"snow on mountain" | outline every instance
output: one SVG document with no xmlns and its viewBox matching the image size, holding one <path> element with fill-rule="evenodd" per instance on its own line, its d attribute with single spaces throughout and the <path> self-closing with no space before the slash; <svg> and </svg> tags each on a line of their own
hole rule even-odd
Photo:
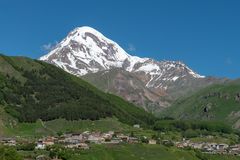
<svg viewBox="0 0 240 160">
<path fill-rule="evenodd" d="M 102 35 L 101 33 L 92 28 L 88 27 L 81 27 L 75 29 L 67 35 L 68 36 L 59 43 L 54 50 L 53 50 L 48 54 L 40 58 L 40 60 L 46 61 L 54 64 L 64 69 L 69 72 L 79 76 L 81 76 L 91 72 L 97 72 L 97 71 L 110 69 L 112 67 L 122 67 L 123 61 L 131 56 L 129 55 L 116 43 Z"/>
<path fill-rule="evenodd" d="M 82 76 L 91 73 L 95 73 L 99 71 L 109 70 L 113 68 L 121 68 L 126 71 L 131 72 L 138 75 L 142 78 L 144 74 L 143 80 L 148 88 L 159 88 L 167 89 L 169 82 L 173 82 L 177 81 L 182 78 L 187 77 L 198 79 L 199 78 L 204 78 L 204 76 L 199 75 L 184 64 L 180 62 L 172 61 L 156 61 L 152 59 L 148 58 L 142 58 L 135 56 L 130 55 L 115 42 L 109 39 L 102 34 L 96 30 L 90 27 L 78 27 L 72 31 L 48 54 L 40 58 L 40 60 L 53 64 L 63 69 L 68 72 L 78 76 Z"/>
</svg>

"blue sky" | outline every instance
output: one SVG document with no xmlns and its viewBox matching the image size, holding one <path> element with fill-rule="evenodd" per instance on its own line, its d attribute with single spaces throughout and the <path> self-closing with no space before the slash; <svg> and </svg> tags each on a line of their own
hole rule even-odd
<svg viewBox="0 0 240 160">
<path fill-rule="evenodd" d="M 150 57 L 159 60 L 179 60 L 184 62 L 194 70 L 203 75 L 210 75 L 214 76 L 236 78 L 240 77 L 240 1 L 236 0 L 203 0 L 199 1 L 193 0 L 111 0 L 38 0 L 40 1 L 27 0 L 0 0 L 0 52 L 9 55 L 16 55 L 27 56 L 33 58 L 37 58 L 46 53 L 45 47 L 62 39 L 74 28 L 80 26 L 90 26 L 98 30 L 111 39 L 119 43 L 128 53 L 142 57 Z"/>
</svg>

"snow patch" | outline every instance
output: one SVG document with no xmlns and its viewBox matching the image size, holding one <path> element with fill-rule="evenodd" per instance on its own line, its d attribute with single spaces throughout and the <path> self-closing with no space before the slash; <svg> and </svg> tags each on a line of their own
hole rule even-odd
<svg viewBox="0 0 240 160">
<path fill-rule="evenodd" d="M 179 77 L 176 76 L 171 79 L 174 81 L 176 81 Z"/>
</svg>

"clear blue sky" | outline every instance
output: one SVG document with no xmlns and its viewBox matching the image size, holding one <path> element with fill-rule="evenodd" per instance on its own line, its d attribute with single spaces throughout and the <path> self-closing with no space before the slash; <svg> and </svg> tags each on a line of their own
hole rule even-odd
<svg viewBox="0 0 240 160">
<path fill-rule="evenodd" d="M 202 75 L 210 75 L 214 76 L 236 78 L 240 77 L 240 1 L 238 0 L 174 0 L 65 0 L 14 0 L 0 0 L 0 52 L 9 55 L 19 55 L 37 58 L 46 53 L 43 46 L 49 44 L 53 44 L 66 36 L 69 31 L 79 26 L 90 26 L 98 30 L 121 45 L 126 50 L 131 54 L 143 57 L 150 57 L 159 60 L 181 60 Z"/>
</svg>

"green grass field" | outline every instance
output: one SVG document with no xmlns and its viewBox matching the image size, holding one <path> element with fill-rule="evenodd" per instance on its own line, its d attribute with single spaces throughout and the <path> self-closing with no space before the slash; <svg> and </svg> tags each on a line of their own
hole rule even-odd
<svg viewBox="0 0 240 160">
<path fill-rule="evenodd" d="M 170 147 L 170 148 L 160 145 L 135 144 L 124 144 L 120 145 L 92 145 L 89 150 L 62 151 L 60 154 L 64 159 L 69 160 L 236 160 L 240 159 L 240 157 L 235 156 L 213 155 L 209 155 L 205 154 L 201 157 L 197 156 L 196 152 L 192 150 L 181 150 L 174 147 Z M 46 151 L 36 151 L 32 152 L 18 152 L 24 157 L 29 157 L 33 158 L 37 156 L 42 154 L 46 155 L 50 154 Z"/>
<path fill-rule="evenodd" d="M 79 154 L 73 156 L 68 160 L 79 160 L 77 159 L 86 160 L 201 160 L 201 158 L 197 157 L 195 152 L 191 150 L 189 151 L 185 150 L 181 150 L 173 147 L 171 148 L 165 147 L 161 145 L 155 145 L 139 144 L 136 144 L 132 145 L 128 145 L 106 146 L 94 146 L 91 150 L 83 151 Z M 240 157 L 233 156 L 213 155 L 204 155 L 206 159 L 207 160 L 239 160 L 240 158 Z"/>
<path fill-rule="evenodd" d="M 209 155 L 207 156 L 209 160 L 239 160 L 240 158 L 239 156 L 234 156 L 220 155 Z"/>
<path fill-rule="evenodd" d="M 87 160 L 117 160 L 198 160 L 192 151 L 183 151 L 176 149 L 171 149 L 158 145 L 150 145 L 139 144 L 135 145 L 130 145 L 110 146 L 96 146 L 92 149 L 88 151 L 84 151 L 79 155 L 73 156 L 72 160 L 78 159 Z"/>
<path fill-rule="evenodd" d="M 70 121 L 63 119 L 58 119 L 50 121 L 42 122 L 44 121 L 39 120 L 34 123 L 19 123 L 13 118 L 7 115 L 2 113 L 2 114 L 1 118 L 3 115 L 8 117 L 8 119 L 6 122 L 6 118 L 2 121 L 0 117 L 0 135 L 7 136 L 18 136 L 28 138 L 36 138 L 49 135 L 56 135 L 61 132 L 62 133 L 74 132 L 93 131 L 99 131 L 104 132 L 111 131 L 115 131 L 123 133 L 128 133 L 128 134 L 132 132 L 136 135 L 139 136 L 143 135 L 149 137 L 153 136 L 152 135 L 156 134 L 156 132 L 152 130 L 141 129 L 135 128 L 126 124 L 120 122 L 115 118 L 107 118 L 94 121 L 88 120 L 82 120 Z M 13 121 L 10 124 L 9 121 Z"/>
</svg>

